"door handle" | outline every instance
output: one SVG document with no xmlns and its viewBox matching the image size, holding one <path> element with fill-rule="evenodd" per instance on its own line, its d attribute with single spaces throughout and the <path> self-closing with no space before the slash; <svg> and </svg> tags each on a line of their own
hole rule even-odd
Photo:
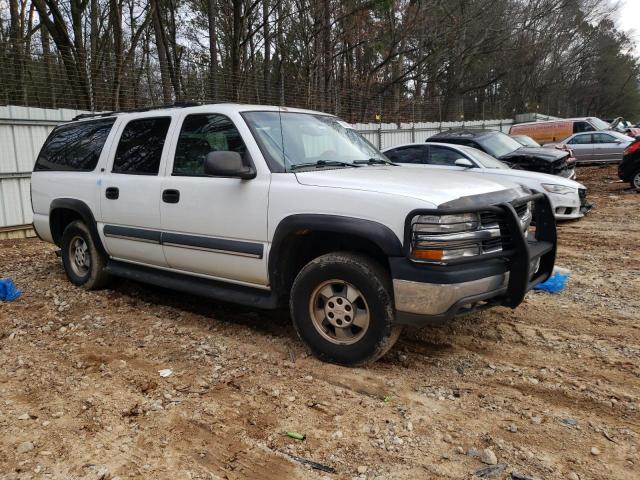
<svg viewBox="0 0 640 480">
<path fill-rule="evenodd" d="M 172 189 L 167 189 L 162 192 L 162 200 L 166 203 L 178 203 L 180 198 L 180 193 L 178 190 Z"/>
<path fill-rule="evenodd" d="M 107 199 L 109 199 L 114 200 L 119 198 L 119 188 L 115 187 L 107 187 L 105 191 L 105 195 Z"/>
</svg>

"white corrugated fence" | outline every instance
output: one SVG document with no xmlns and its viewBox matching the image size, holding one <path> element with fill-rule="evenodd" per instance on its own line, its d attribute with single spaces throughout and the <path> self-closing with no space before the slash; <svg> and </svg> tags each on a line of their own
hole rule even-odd
<svg viewBox="0 0 640 480">
<path fill-rule="evenodd" d="M 68 109 L 48 109 L 14 106 L 0 106 L 0 238 L 15 236 L 23 236 L 29 232 L 32 219 L 32 213 L 30 199 L 30 177 L 38 152 L 51 130 L 57 125 L 85 112 Z M 444 130 L 463 127 L 495 129 L 506 133 L 514 121 L 510 119 L 462 122 L 428 122 L 392 124 L 384 123 L 354 124 L 355 128 L 373 144 L 381 149 L 396 145 L 417 142 L 423 142 L 432 135 Z"/>
</svg>

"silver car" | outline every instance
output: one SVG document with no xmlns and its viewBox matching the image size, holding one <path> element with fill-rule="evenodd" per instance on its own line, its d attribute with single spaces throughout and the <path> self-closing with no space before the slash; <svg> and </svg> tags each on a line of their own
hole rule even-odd
<svg viewBox="0 0 640 480">
<path fill-rule="evenodd" d="M 613 131 L 597 131 L 595 132 L 586 132 L 574 134 L 559 142 L 544 145 L 544 147 L 555 147 L 559 145 L 566 145 L 571 148 L 577 161 L 586 163 L 597 162 L 618 162 L 622 160 L 623 152 L 634 140 L 627 135 Z"/>
</svg>

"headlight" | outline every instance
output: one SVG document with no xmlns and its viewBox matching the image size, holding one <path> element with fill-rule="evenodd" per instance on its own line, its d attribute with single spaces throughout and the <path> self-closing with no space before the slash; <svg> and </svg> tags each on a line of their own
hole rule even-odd
<svg viewBox="0 0 640 480">
<path fill-rule="evenodd" d="M 577 190 L 573 188 L 561 185 L 553 184 L 542 184 L 542 186 L 547 192 L 557 194 L 568 194 L 573 193 Z"/>
<path fill-rule="evenodd" d="M 477 214 L 469 213 L 464 214 L 446 215 L 423 215 L 414 217 L 412 222 L 413 230 L 418 233 L 454 233 L 478 229 L 479 219 Z"/>
<path fill-rule="evenodd" d="M 412 231 L 411 256 L 414 260 L 430 262 L 440 262 L 463 257 L 479 255 L 483 253 L 483 241 L 500 236 L 499 228 L 479 230 L 480 224 L 479 216 L 475 212 L 449 215 L 420 215 L 413 218 L 411 223 Z"/>
</svg>

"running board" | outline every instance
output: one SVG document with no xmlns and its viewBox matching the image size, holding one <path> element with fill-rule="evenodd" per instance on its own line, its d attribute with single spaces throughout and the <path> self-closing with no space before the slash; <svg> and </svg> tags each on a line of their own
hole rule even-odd
<svg viewBox="0 0 640 480">
<path fill-rule="evenodd" d="M 128 263 L 110 259 L 105 269 L 110 274 L 120 277 L 208 298 L 249 306 L 266 309 L 274 309 L 278 307 L 277 297 L 271 292 L 249 287 L 182 274 Z"/>
</svg>

